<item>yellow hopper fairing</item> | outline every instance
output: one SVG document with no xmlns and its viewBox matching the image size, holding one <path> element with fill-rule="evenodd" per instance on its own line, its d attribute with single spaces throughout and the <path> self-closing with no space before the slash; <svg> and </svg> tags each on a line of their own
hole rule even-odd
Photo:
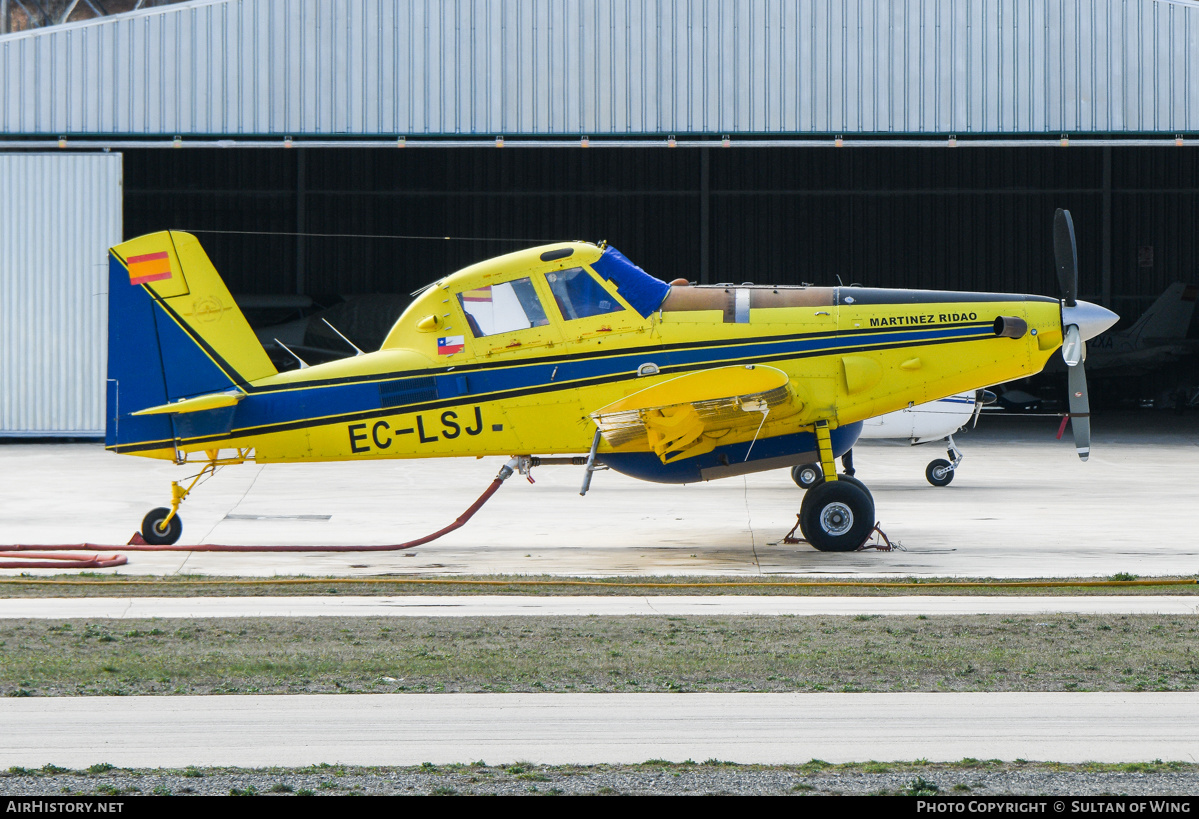
<svg viewBox="0 0 1199 819">
<path fill-rule="evenodd" d="M 768 415 L 773 413 L 776 420 L 792 416 L 798 410 L 787 374 L 775 367 L 744 365 L 703 370 L 663 381 L 609 405 L 591 414 L 605 441 L 613 449 L 644 451 L 648 446 L 665 464 L 713 450 L 718 440 L 736 432 L 760 429 Z"/>
</svg>

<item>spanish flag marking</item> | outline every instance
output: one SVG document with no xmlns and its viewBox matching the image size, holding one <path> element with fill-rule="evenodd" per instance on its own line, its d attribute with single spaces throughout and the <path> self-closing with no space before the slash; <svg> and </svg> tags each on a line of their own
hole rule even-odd
<svg viewBox="0 0 1199 819">
<path fill-rule="evenodd" d="M 127 267 L 129 272 L 131 285 L 137 285 L 171 278 L 172 274 L 168 252 L 163 251 L 156 253 L 137 256 L 132 256 L 127 259 Z"/>
<path fill-rule="evenodd" d="M 464 302 L 492 302 L 491 286 L 489 285 L 474 290 L 464 291 L 461 295 Z"/>
</svg>

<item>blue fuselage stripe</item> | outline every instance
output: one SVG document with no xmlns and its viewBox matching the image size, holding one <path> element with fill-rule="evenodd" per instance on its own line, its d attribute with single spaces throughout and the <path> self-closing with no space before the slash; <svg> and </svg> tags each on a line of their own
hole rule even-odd
<svg viewBox="0 0 1199 819">
<path fill-rule="evenodd" d="M 587 386 L 622 378 L 632 378 L 640 364 L 653 362 L 666 374 L 739 363 L 764 363 L 848 352 L 994 338 L 990 323 L 972 323 L 959 326 L 832 335 L 828 333 L 789 336 L 775 340 L 757 338 L 751 342 L 670 346 L 646 346 L 601 357 L 561 358 L 482 367 L 476 366 L 443 373 L 411 372 L 378 375 L 370 379 L 257 388 L 251 383 L 246 396 L 237 406 L 230 433 L 184 438 L 191 443 L 215 441 L 231 438 L 409 412 Z M 130 452 L 172 446 L 172 440 L 123 440 L 117 449 Z M 381 387 L 392 395 L 410 393 L 413 401 L 383 407 Z M 436 383 L 436 398 L 427 387 L 431 375 Z"/>
<path fill-rule="evenodd" d="M 919 344 L 990 337 L 989 325 L 945 329 L 893 331 L 863 336 L 804 338 L 700 348 L 667 350 L 657 347 L 646 347 L 605 358 L 543 363 L 514 364 L 457 375 L 453 372 L 436 376 L 439 400 L 459 398 L 461 402 L 486 401 L 489 394 L 536 388 L 567 388 L 571 383 L 633 373 L 640 364 L 652 361 L 664 371 L 740 361 L 755 361 L 836 353 L 839 349 Z M 239 405 L 233 431 L 311 419 L 315 420 L 380 409 L 380 383 L 395 383 L 384 380 L 375 382 L 304 387 L 278 392 L 251 393 Z M 395 415 L 404 411 L 403 405 L 389 408 Z"/>
</svg>

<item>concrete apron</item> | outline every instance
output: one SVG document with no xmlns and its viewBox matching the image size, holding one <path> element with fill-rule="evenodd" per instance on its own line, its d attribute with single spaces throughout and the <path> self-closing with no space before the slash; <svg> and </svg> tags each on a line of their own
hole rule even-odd
<svg viewBox="0 0 1199 819">
<path fill-rule="evenodd" d="M 1034 434 L 983 418 L 990 431 L 960 436 L 966 459 L 950 487 L 934 488 L 923 479 L 924 464 L 943 454 L 937 444 L 916 448 L 864 441 L 855 452 L 858 475 L 871 488 L 883 529 L 904 551 L 831 554 L 780 542 L 795 521 L 803 493 L 783 470 L 689 486 L 648 485 L 611 472 L 599 472 L 587 497 L 577 495 L 583 472 L 578 466 L 535 469 L 535 486 L 513 477 L 468 525 L 438 541 L 404 552 L 321 554 L 130 553 L 130 564 L 106 573 L 244 575 L 457 575 L 461 574 L 831 576 L 882 577 L 1028 577 L 1105 576 L 1124 571 L 1143 576 L 1199 574 L 1199 552 L 1191 516 L 1199 472 L 1194 446 L 1199 437 L 1185 431 L 1147 432 L 1134 422 L 1116 432 L 1099 427 L 1091 461 L 1081 464 L 1068 441 L 1053 440 L 1056 424 L 1037 418 Z M 308 544 L 371 544 L 400 542 L 437 530 L 458 516 L 492 480 L 502 458 L 230 467 L 203 485 L 182 505 L 183 543 Z M 0 542 L 124 544 L 150 508 L 167 503 L 169 481 L 192 473 L 169 463 L 112 455 L 95 444 L 11 444 L 0 446 Z"/>
</svg>

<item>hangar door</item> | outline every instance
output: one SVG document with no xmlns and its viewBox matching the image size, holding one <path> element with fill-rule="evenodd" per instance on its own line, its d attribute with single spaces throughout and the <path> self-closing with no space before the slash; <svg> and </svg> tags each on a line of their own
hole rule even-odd
<svg viewBox="0 0 1199 819">
<path fill-rule="evenodd" d="M 90 437 L 104 434 L 107 307 L 107 248 L 122 241 L 122 157 L 119 153 L 71 154 L 0 153 L 0 437 Z"/>
</svg>

